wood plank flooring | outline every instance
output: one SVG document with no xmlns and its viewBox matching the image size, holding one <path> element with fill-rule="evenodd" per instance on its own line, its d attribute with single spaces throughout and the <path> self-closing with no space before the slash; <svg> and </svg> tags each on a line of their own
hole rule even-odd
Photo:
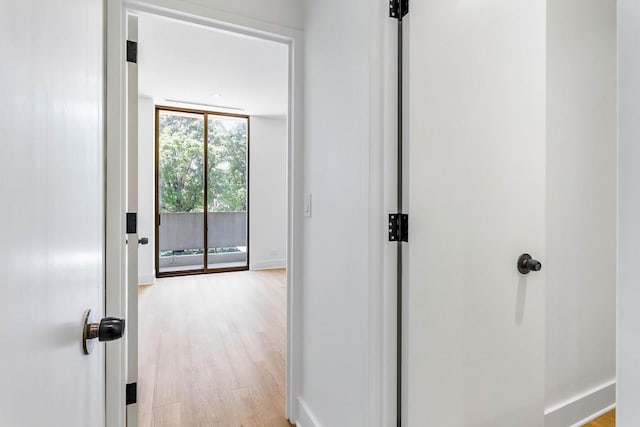
<svg viewBox="0 0 640 427">
<path fill-rule="evenodd" d="M 616 423 L 615 418 L 615 409 L 594 420 L 585 425 L 584 427 L 615 427 Z"/>
<path fill-rule="evenodd" d="M 139 287 L 139 349 L 138 415 L 140 427 L 186 427 L 191 426 L 214 427 L 287 427 L 292 426 L 285 418 L 286 296 L 285 270 L 267 270 L 213 274 L 159 279 L 155 285 Z"/>
</svg>

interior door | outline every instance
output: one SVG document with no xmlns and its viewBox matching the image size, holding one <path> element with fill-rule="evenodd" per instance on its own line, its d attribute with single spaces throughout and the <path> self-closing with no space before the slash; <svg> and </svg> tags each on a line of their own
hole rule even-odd
<svg viewBox="0 0 640 427">
<path fill-rule="evenodd" d="M 544 426 L 544 271 L 520 274 L 515 263 L 524 252 L 545 263 L 545 1 L 514 2 L 510 0 L 474 1 L 427 1 L 413 2 L 405 19 L 408 55 L 405 79 L 409 110 L 407 156 L 409 232 L 407 274 L 404 382 L 405 386 L 404 419 L 407 426 L 465 426 L 517 427 Z"/>
<path fill-rule="evenodd" d="M 2 339 L 0 374 L 0 426 L 104 426 L 105 369 L 104 344 L 96 344 L 91 355 L 84 355 L 81 342 L 83 314 L 90 308 L 97 318 L 103 317 L 104 273 L 103 75 L 103 2 L 99 0 L 0 1 L 0 50 L 4 59 L 0 68 L 0 126 L 2 130 L 0 164 L 1 231 L 0 244 L 3 255 L 0 259 L 0 335 Z"/>
</svg>

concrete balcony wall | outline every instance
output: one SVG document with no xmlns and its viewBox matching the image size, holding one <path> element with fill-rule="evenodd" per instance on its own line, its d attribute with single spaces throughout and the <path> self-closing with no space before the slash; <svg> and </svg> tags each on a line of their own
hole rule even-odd
<svg viewBox="0 0 640 427">
<path fill-rule="evenodd" d="M 204 213 L 161 213 L 160 217 L 159 238 L 159 251 L 199 249 L 204 247 Z M 247 246 L 247 212 L 211 212 L 207 214 L 208 220 L 208 246 L 211 248 Z"/>
</svg>

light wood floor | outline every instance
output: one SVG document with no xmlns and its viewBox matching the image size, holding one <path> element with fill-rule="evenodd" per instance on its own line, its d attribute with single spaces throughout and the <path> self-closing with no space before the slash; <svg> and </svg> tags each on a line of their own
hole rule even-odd
<svg viewBox="0 0 640 427">
<path fill-rule="evenodd" d="M 226 273 L 159 279 L 155 285 L 141 287 L 139 293 L 139 322 L 140 340 L 138 396 L 139 427 L 190 426 L 215 427 L 269 427 L 292 426 L 285 420 L 286 289 L 285 270 Z"/>
<path fill-rule="evenodd" d="M 584 427 L 615 427 L 616 423 L 615 422 L 615 409 L 614 411 L 609 412 L 585 425 Z"/>
</svg>

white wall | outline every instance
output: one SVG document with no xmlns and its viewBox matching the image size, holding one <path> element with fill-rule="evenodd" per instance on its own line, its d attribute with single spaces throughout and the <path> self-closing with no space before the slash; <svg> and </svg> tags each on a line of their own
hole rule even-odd
<svg viewBox="0 0 640 427">
<path fill-rule="evenodd" d="M 286 264 L 287 212 L 287 123 L 286 118 L 275 118 L 252 116 L 250 120 L 250 212 L 249 225 L 250 235 L 249 239 L 250 251 L 249 257 L 250 269 L 284 268 Z"/>
<path fill-rule="evenodd" d="M 228 14 L 243 17 L 253 21 L 259 21 L 264 23 L 277 25 L 294 29 L 301 29 L 303 25 L 303 0 L 272 0 L 268 1 L 260 0 L 236 0 L 232 1 L 224 0 L 193 0 L 189 1 L 179 0 L 141 0 L 142 3 L 179 10 L 191 10 L 196 14 L 202 14 L 197 11 L 192 9 L 194 5 L 201 6 L 206 9 L 218 11 L 223 14 Z M 219 17 L 220 13 L 216 13 Z"/>
<path fill-rule="evenodd" d="M 303 0 L 236 0 L 232 1 L 224 0 L 191 0 L 195 3 L 201 4 L 228 12 L 249 17 L 255 19 L 280 25 L 300 29 L 302 28 L 303 18 L 302 8 Z"/>
<path fill-rule="evenodd" d="M 306 2 L 305 27 L 305 193 L 312 193 L 312 216 L 305 218 L 304 230 L 303 349 L 303 366 L 300 419 L 305 427 L 342 427 L 375 426 L 381 419 L 369 418 L 369 370 L 370 318 L 369 305 L 373 280 L 379 279 L 370 275 L 370 227 L 369 168 L 371 140 L 376 137 L 369 133 L 371 100 L 370 95 L 371 24 L 374 5 L 367 0 L 327 0 Z"/>
<path fill-rule="evenodd" d="M 638 425 L 640 418 L 640 362 L 640 281 L 638 277 L 638 258 L 640 254 L 640 145 L 640 52 L 637 45 L 640 38 L 640 3 L 635 0 L 619 0 L 619 36 L 619 214 L 618 267 L 617 368 L 617 408 L 616 421 L 620 427 L 630 427 Z"/>
<path fill-rule="evenodd" d="M 546 390 L 547 426 L 564 426 L 573 424 L 615 402 L 615 355 L 616 212 L 617 171 L 616 58 L 616 2 L 611 0 L 555 0 L 548 2 L 547 17 L 547 256 L 545 264 L 547 278 L 546 317 Z M 573 400 L 586 393 L 580 405 L 572 404 Z"/>
<path fill-rule="evenodd" d="M 139 245 L 139 262 L 138 266 L 139 284 L 149 284 L 155 282 L 155 234 L 154 221 L 155 199 L 155 109 L 152 97 L 140 96 L 138 100 L 138 118 L 139 122 L 138 135 L 138 193 L 139 197 L 138 204 L 138 236 L 149 238 L 149 245 Z"/>
</svg>

